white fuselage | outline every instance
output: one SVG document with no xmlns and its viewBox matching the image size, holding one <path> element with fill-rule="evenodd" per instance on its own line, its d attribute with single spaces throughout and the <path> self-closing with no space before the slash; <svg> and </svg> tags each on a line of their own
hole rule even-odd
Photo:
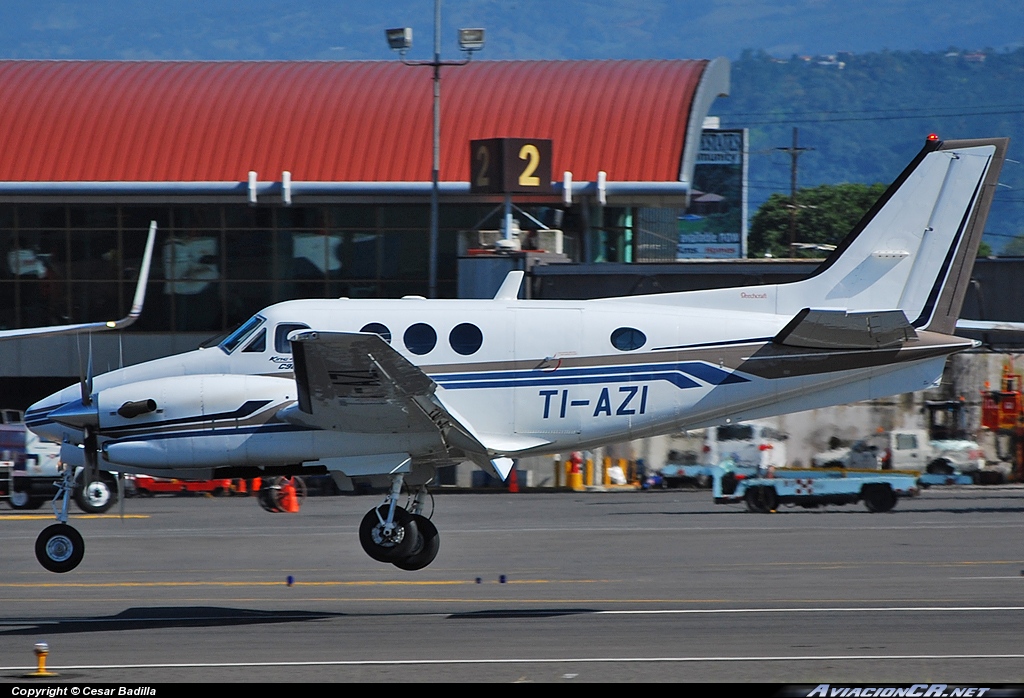
<svg viewBox="0 0 1024 698">
<path fill-rule="evenodd" d="M 434 454 L 443 447 L 436 434 L 353 431 L 302 428 L 280 419 L 277 413 L 297 400 L 288 333 L 306 327 L 325 332 L 359 332 L 373 323 L 386 327 L 392 347 L 437 382 L 437 398 L 484 436 L 512 435 L 516 453 L 546 453 L 593 446 L 687 428 L 924 388 L 939 378 L 949 346 L 928 346 L 893 365 L 890 354 L 874 362 L 871 352 L 776 351 L 770 340 L 790 318 L 773 314 L 632 303 L 629 299 L 569 302 L 501 300 L 339 300 L 295 300 L 269 307 L 257 315 L 263 321 L 229 347 L 213 347 L 136 365 L 97 376 L 94 385 L 102 468 L 163 474 L 239 465 L 282 465 L 385 453 Z M 51 410 L 81 398 L 76 384 L 34 405 L 25 419 L 33 430 L 50 440 L 80 445 L 83 431 L 47 418 Z M 123 403 L 153 399 L 156 411 L 124 418 L 116 412 Z M 76 449 L 65 446 L 64 459 L 74 462 Z M 466 323 L 480 330 L 465 339 Z"/>
</svg>

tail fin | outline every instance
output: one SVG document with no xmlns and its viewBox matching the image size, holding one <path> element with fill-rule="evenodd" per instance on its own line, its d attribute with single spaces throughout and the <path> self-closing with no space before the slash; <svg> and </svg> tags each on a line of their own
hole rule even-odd
<svg viewBox="0 0 1024 698">
<path fill-rule="evenodd" d="M 929 142 L 813 276 L 801 281 L 778 285 L 777 314 L 794 314 L 809 306 L 858 310 L 900 309 L 914 328 L 952 334 L 963 302 L 1008 143 L 1008 138 Z"/>
</svg>

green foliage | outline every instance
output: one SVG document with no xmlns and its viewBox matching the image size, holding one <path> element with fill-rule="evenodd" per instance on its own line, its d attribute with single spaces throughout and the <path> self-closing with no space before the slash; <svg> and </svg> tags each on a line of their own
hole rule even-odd
<svg viewBox="0 0 1024 698">
<path fill-rule="evenodd" d="M 1010 257 L 1020 257 L 1024 256 L 1024 235 L 1023 235 L 1012 238 L 1002 249 L 1001 256 Z"/>
<path fill-rule="evenodd" d="M 817 245 L 836 245 L 849 233 L 885 190 L 885 184 L 866 185 L 846 183 L 835 185 L 824 185 L 798 191 L 796 197 L 796 242 Z M 791 213 L 793 209 L 788 196 L 773 194 L 758 211 L 752 220 L 748 240 L 749 255 L 755 257 L 762 257 L 769 253 L 774 257 L 826 257 L 829 250 L 815 249 L 797 249 L 792 256 L 789 252 Z"/>
</svg>

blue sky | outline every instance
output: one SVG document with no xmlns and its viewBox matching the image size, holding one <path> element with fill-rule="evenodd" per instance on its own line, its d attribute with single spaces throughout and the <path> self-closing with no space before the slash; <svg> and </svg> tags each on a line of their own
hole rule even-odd
<svg viewBox="0 0 1024 698">
<path fill-rule="evenodd" d="M 679 58 L 738 57 L 743 49 L 762 49 L 779 56 L 889 50 L 937 51 L 952 46 L 970 49 L 1018 47 L 1024 42 L 1024 2 L 1015 0 L 719 0 L 449 0 L 442 5 L 445 53 L 454 54 L 456 26 L 479 26 L 488 29 L 487 47 L 482 57 L 497 59 L 554 58 Z M 427 55 L 432 45 L 433 4 L 431 0 L 394 0 L 384 3 L 321 0 L 287 3 L 275 1 L 182 0 L 161 4 L 138 0 L 92 0 L 85 2 L 7 0 L 0 32 L 0 58 L 324 59 L 388 59 L 382 29 L 391 26 L 413 26 L 416 35 L 414 54 Z"/>
</svg>

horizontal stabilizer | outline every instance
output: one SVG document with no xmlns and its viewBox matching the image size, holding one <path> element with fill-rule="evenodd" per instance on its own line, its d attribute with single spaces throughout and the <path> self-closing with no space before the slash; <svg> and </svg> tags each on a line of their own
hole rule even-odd
<svg viewBox="0 0 1024 698">
<path fill-rule="evenodd" d="M 984 321 L 959 319 L 956 324 L 956 328 L 962 330 L 988 332 L 1017 333 L 1024 333 L 1024 322 L 1006 321 Z"/>
<path fill-rule="evenodd" d="M 864 311 L 851 312 L 843 309 L 817 309 L 805 308 L 799 312 L 773 340 L 777 344 L 800 347 L 826 349 L 882 349 L 899 347 L 908 340 L 917 338 L 917 333 L 902 310 Z"/>
</svg>

